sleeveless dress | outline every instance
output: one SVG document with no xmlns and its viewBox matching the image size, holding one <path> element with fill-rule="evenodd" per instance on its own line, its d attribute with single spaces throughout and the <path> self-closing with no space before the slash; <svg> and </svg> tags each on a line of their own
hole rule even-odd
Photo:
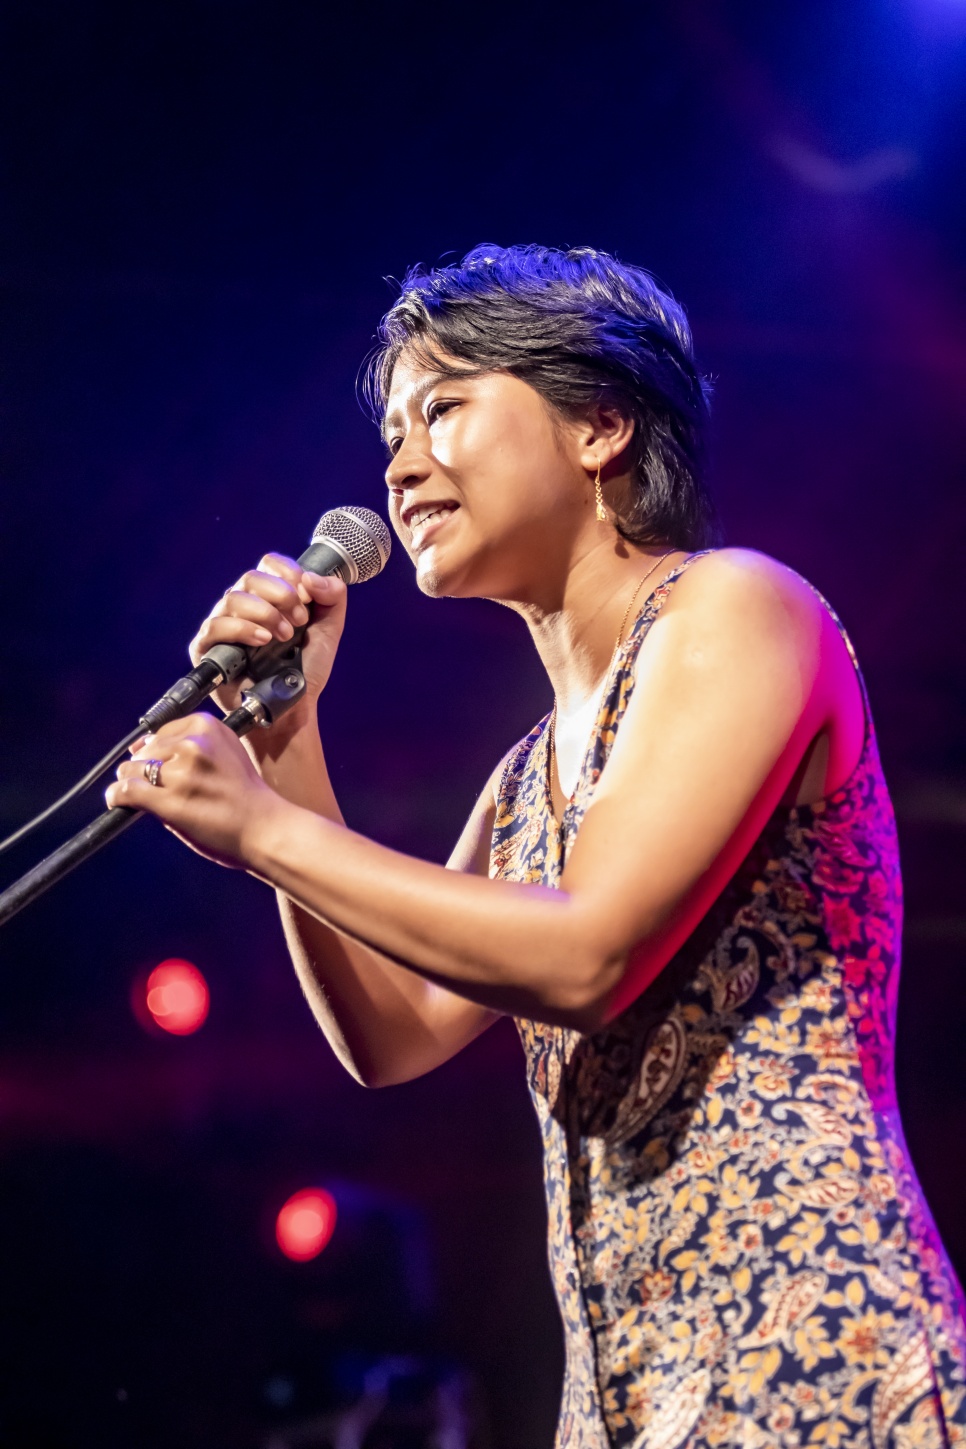
<svg viewBox="0 0 966 1449">
<path fill-rule="evenodd" d="M 629 1008 L 594 1035 L 525 1020 L 518 1023 L 543 1139 L 551 1273 L 564 1326 L 566 1362 L 557 1449 L 778 1449 L 805 1445 L 831 1449 L 939 1449 L 966 1444 L 966 1336 L 962 1295 L 917 1182 L 901 1129 L 894 1090 L 893 1049 L 902 905 L 896 830 L 863 688 L 867 732 L 860 760 L 845 786 L 815 806 L 777 809 L 740 870 L 678 954 Z M 575 794 L 558 827 L 547 802 L 547 719 L 509 755 L 500 790 L 489 869 L 494 878 L 556 886 L 633 691 L 635 658 L 678 577 L 699 555 L 691 555 L 655 589 L 615 658 Z"/>
</svg>

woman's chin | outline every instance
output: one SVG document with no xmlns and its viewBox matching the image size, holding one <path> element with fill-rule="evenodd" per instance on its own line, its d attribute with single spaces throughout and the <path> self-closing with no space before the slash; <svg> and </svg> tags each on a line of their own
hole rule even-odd
<svg viewBox="0 0 966 1449">
<path fill-rule="evenodd" d="M 416 582 L 420 591 L 430 597 L 444 596 L 452 592 L 448 585 L 455 584 L 456 578 L 453 569 L 446 569 L 439 555 L 439 550 L 431 546 L 419 553 L 416 562 Z"/>
<path fill-rule="evenodd" d="M 433 568 L 417 570 L 416 578 L 417 586 L 421 592 L 430 597 L 438 597 L 445 593 L 439 575 Z"/>
<path fill-rule="evenodd" d="M 490 596 L 488 588 L 493 571 L 492 562 L 465 549 L 442 548 L 431 544 L 415 557 L 416 583 L 420 591 L 429 597 L 473 598 Z"/>
</svg>

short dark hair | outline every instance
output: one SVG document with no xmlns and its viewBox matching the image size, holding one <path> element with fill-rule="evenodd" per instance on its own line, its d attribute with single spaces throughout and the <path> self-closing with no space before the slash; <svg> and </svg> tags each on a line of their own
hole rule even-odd
<svg viewBox="0 0 966 1449">
<path fill-rule="evenodd" d="M 636 425 L 630 446 L 637 491 L 617 520 L 618 531 L 631 542 L 698 549 L 718 541 L 719 524 L 706 479 L 710 385 L 695 366 L 690 330 L 682 307 L 645 271 L 592 248 L 560 249 L 535 246 L 482 246 L 472 249 L 460 263 L 430 269 L 412 268 L 404 279 L 399 297 L 381 321 L 376 347 L 363 368 L 362 391 L 375 420 L 382 423 L 394 368 L 401 353 L 408 348 L 446 375 L 503 371 L 524 380 L 561 414 L 572 418 L 605 401 L 615 406 Z"/>
</svg>

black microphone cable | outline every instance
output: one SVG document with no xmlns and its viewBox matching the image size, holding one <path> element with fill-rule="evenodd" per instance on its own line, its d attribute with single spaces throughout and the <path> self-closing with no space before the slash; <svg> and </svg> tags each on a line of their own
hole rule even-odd
<svg viewBox="0 0 966 1449">
<path fill-rule="evenodd" d="M 11 848 L 82 794 L 115 764 L 119 761 L 129 748 L 144 732 L 144 725 L 140 724 L 131 731 L 64 794 L 0 843 L 0 854 Z"/>
<path fill-rule="evenodd" d="M 133 743 L 146 733 L 153 733 L 164 724 L 194 711 L 213 690 L 237 677 L 247 666 L 257 681 L 284 666 L 286 656 L 296 649 L 304 628 L 291 640 L 269 644 L 253 650 L 231 645 L 216 645 L 141 718 L 138 724 L 65 793 L 0 843 L 0 855 L 13 847 L 81 795 L 122 758 Z M 371 510 L 356 505 L 327 510 L 315 528 L 311 544 L 298 560 L 304 570 L 342 577 L 346 583 L 365 582 L 379 574 L 390 556 L 391 540 L 385 521 Z"/>
</svg>

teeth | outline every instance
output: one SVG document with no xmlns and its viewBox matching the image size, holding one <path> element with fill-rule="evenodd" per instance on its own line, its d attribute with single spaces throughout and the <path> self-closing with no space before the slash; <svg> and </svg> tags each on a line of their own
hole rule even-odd
<svg viewBox="0 0 966 1449">
<path fill-rule="evenodd" d="M 417 509 L 410 518 L 411 534 L 432 519 L 442 516 L 452 510 L 451 505 L 430 505 Z"/>
</svg>

